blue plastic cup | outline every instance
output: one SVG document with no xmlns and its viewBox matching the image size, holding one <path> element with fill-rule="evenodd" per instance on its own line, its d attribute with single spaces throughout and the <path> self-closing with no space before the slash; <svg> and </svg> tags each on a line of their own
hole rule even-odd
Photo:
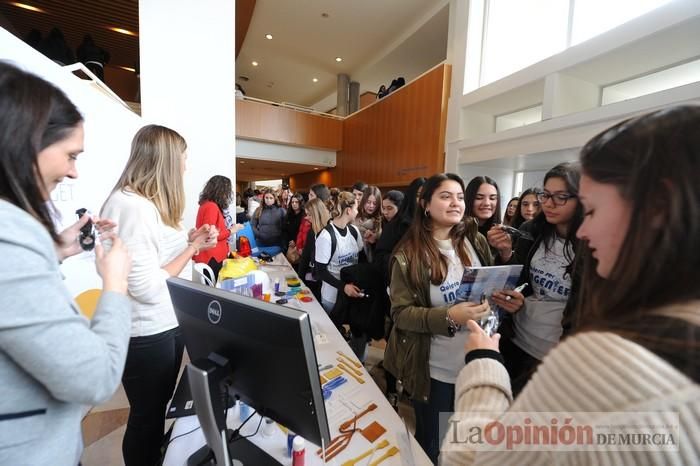
<svg viewBox="0 0 700 466">
<path fill-rule="evenodd" d="M 239 400 L 239 409 L 240 421 L 243 422 L 250 416 L 250 408 L 246 403 L 241 400 Z"/>
</svg>

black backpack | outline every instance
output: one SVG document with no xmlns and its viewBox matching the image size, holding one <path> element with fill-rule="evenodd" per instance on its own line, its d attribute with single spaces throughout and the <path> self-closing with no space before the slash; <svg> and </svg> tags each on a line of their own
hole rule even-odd
<svg viewBox="0 0 700 466">
<path fill-rule="evenodd" d="M 329 234 L 331 239 L 331 249 L 329 259 L 329 264 L 332 259 L 336 250 L 337 244 L 337 240 L 335 232 L 333 227 L 330 222 L 323 228 L 316 237 L 316 239 L 320 235 L 322 231 L 326 230 Z M 352 224 L 348 224 L 347 227 L 354 239 L 357 240 L 359 233 L 356 227 Z M 316 281 L 321 280 L 321 278 L 317 276 L 315 269 L 312 265 L 312 276 Z"/>
</svg>

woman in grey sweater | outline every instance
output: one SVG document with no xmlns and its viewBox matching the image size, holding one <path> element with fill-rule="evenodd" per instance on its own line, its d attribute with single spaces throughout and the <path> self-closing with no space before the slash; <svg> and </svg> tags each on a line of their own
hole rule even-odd
<svg viewBox="0 0 700 466">
<path fill-rule="evenodd" d="M 37 77 L 0 61 L 0 255 L 3 259 L 0 275 L 0 461 L 2 465 L 77 465 L 82 451 L 80 424 L 86 406 L 102 403 L 110 398 L 118 386 L 124 365 L 129 334 L 130 313 L 126 290 L 130 259 L 120 240 L 111 233 L 103 234 L 114 239 L 114 247 L 106 254 L 99 245 L 95 249 L 97 270 L 103 280 L 103 292 L 91 322 L 82 316 L 64 284 L 59 266 L 60 261 L 79 252 L 78 235 L 88 216 L 61 233 L 56 232 L 51 216 L 50 193 L 63 178 L 77 178 L 75 160 L 83 149 L 83 128 L 81 114 L 59 89 Z M 97 222 L 103 225 L 115 226 L 110 222 Z"/>
<path fill-rule="evenodd" d="M 508 376 L 498 352 L 498 336 L 490 338 L 473 322 L 469 323 L 472 331 L 467 346 L 466 364 L 457 380 L 455 410 L 443 448 L 443 464 L 554 465 L 700 465 L 700 287 L 696 284 L 700 262 L 700 131 L 700 106 L 683 106 L 662 110 L 617 124 L 589 141 L 581 152 L 582 175 L 579 194 L 586 216 L 576 235 L 586 244 L 576 333 L 565 339 L 546 356 L 520 395 L 513 401 Z M 509 432 L 510 447 L 498 440 L 500 425 Z M 493 426 L 480 444 L 475 433 L 489 425 Z"/>
</svg>

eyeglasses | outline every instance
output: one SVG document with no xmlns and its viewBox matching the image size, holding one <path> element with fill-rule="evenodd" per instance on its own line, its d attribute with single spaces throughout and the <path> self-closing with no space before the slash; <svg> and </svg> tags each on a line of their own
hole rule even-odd
<svg viewBox="0 0 700 466">
<path fill-rule="evenodd" d="M 572 194 L 559 192 L 555 193 L 550 193 L 546 191 L 541 191 L 536 194 L 537 198 L 541 204 L 545 204 L 549 200 L 551 199 L 555 206 L 562 206 L 566 204 L 570 198 L 577 198 L 577 196 Z"/>
</svg>

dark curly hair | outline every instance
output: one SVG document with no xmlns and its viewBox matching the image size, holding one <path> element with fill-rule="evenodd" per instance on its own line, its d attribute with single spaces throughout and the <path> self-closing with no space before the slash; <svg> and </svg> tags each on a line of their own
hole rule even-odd
<svg viewBox="0 0 700 466">
<path fill-rule="evenodd" d="M 228 208 L 231 203 L 233 198 L 232 185 L 231 180 L 227 177 L 219 175 L 216 175 L 209 179 L 199 197 L 199 204 L 209 201 L 216 203 L 217 205 L 222 211 Z"/>
</svg>

